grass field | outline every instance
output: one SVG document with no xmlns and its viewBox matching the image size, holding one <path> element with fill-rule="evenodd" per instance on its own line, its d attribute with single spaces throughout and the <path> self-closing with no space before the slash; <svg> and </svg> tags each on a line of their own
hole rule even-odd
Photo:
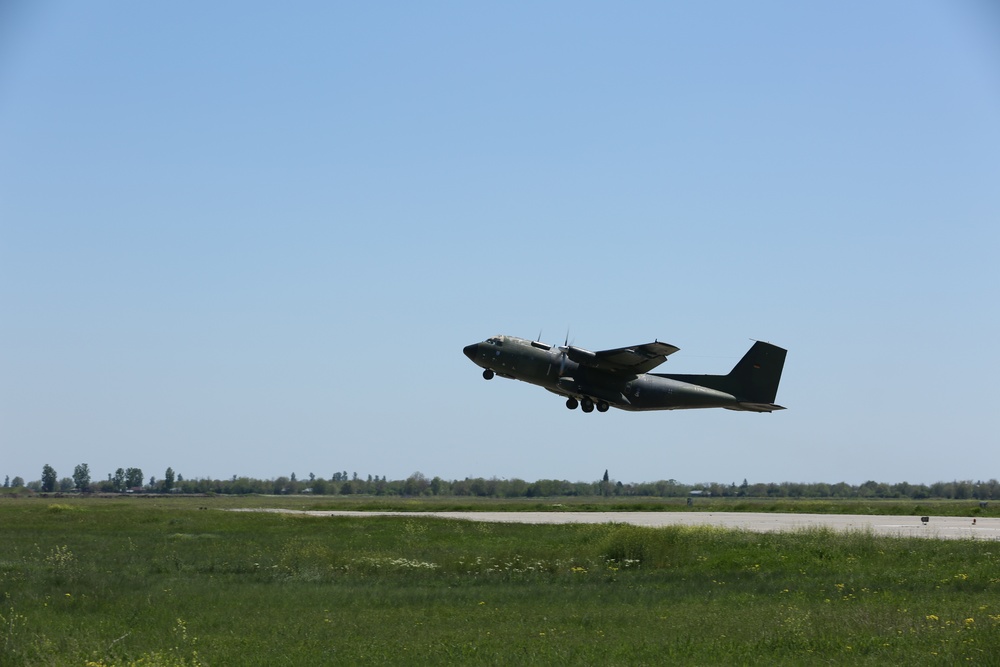
<svg viewBox="0 0 1000 667">
<path fill-rule="evenodd" d="M 614 511 L 627 512 L 650 511 L 677 512 L 764 512 L 783 513 L 936 516 L 1000 517 L 1000 503 L 986 503 L 985 507 L 975 500 L 839 499 L 698 498 L 688 505 L 687 498 L 611 497 L 573 497 L 553 499 L 503 499 L 455 496 L 406 498 L 396 497 L 360 497 L 258 496 L 254 498 L 233 498 L 232 502 L 241 506 L 248 505 L 316 510 L 470 511 Z M 226 501 L 219 495 L 219 502 Z"/>
<path fill-rule="evenodd" d="M 0 499 L 0 665 L 33 665 L 548 664 L 1000 664 L 1000 545 L 989 542 L 891 538 L 815 530 L 776 535 L 684 527 L 649 529 L 618 524 L 542 526 L 464 522 L 418 517 L 337 518 L 218 511 L 242 505 L 333 509 L 320 499 L 222 498 L 66 498 Z M 428 505 L 399 500 L 393 508 L 429 509 Z M 545 502 L 557 511 L 563 500 Z"/>
</svg>

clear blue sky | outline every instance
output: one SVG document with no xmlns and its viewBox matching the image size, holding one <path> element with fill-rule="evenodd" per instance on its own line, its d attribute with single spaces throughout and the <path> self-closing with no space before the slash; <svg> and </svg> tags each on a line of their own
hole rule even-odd
<svg viewBox="0 0 1000 667">
<path fill-rule="evenodd" d="M 96 478 L 130 465 L 161 478 L 168 465 L 186 477 L 375 475 L 595 480 L 607 469 L 616 480 L 923 482 L 1000 477 L 997 389 L 1000 316 L 1000 11 L 987 2 L 927 2 L 504 3 L 12 2 L 0 9 L 0 474 L 37 480 L 47 462 L 63 477 L 85 461 Z M 461 347 L 500 332 L 561 343 L 568 327 L 574 344 L 594 350 L 661 339 L 682 348 L 663 368 L 668 372 L 727 372 L 756 337 L 790 350 L 777 400 L 789 410 L 766 415 L 722 411 L 582 414 L 538 387 L 502 380 L 485 383 Z"/>
</svg>

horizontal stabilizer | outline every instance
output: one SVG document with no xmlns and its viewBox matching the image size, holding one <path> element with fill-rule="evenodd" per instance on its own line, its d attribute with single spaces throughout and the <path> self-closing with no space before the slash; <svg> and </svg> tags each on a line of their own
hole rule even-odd
<svg viewBox="0 0 1000 667">
<path fill-rule="evenodd" d="M 764 412 L 769 413 L 774 411 L 787 409 L 782 406 L 771 403 L 758 403 L 740 402 L 737 407 L 732 407 L 728 409 L 740 411 Z"/>
</svg>

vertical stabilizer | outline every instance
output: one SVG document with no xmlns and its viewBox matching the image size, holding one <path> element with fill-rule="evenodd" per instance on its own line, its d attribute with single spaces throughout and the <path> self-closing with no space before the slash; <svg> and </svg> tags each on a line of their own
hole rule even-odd
<svg viewBox="0 0 1000 667">
<path fill-rule="evenodd" d="M 787 351 L 774 345 L 757 341 L 731 371 L 726 375 L 654 374 L 659 376 L 692 384 L 731 394 L 737 401 L 736 406 L 726 406 L 730 409 L 763 412 L 785 409 L 774 404 Z"/>
<path fill-rule="evenodd" d="M 768 343 L 757 341 L 727 376 L 734 395 L 748 403 L 774 404 L 787 351 L 784 349 Z"/>
</svg>

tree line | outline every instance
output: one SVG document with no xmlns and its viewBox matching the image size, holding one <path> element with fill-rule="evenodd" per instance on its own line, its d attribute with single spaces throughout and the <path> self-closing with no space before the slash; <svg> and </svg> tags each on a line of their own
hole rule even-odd
<svg viewBox="0 0 1000 667">
<path fill-rule="evenodd" d="M 8 474 L 4 480 L 3 489 L 24 489 L 30 491 L 47 493 L 54 492 L 69 492 L 74 491 L 86 493 L 94 492 L 111 493 L 138 492 L 158 492 L 167 493 L 174 492 L 175 476 L 174 471 L 168 466 L 163 479 L 158 481 L 154 477 L 150 477 L 147 484 L 143 471 L 137 467 L 119 468 L 113 473 L 108 473 L 107 480 L 93 482 L 88 463 L 83 463 L 76 466 L 72 477 L 59 478 L 54 468 L 47 463 L 43 466 L 40 480 L 25 483 L 23 477 L 15 476 L 12 480 Z"/>
<path fill-rule="evenodd" d="M 884 483 L 869 481 L 856 485 L 845 483 L 749 483 L 745 478 L 741 484 L 700 483 L 685 484 L 672 479 L 652 482 L 628 483 L 612 480 L 606 470 L 602 478 L 591 482 L 570 482 L 566 480 L 545 479 L 529 482 L 521 479 L 473 478 L 446 480 L 439 477 L 428 478 L 419 471 L 402 480 L 388 480 L 386 476 L 368 475 L 364 478 L 340 470 L 326 479 L 311 473 L 301 480 L 295 473 L 266 480 L 234 475 L 228 479 L 186 479 L 169 467 L 160 480 L 151 475 L 147 480 L 139 467 L 118 468 L 105 479 L 93 481 L 88 463 L 76 465 L 72 477 L 59 478 L 52 466 L 43 465 L 41 479 L 25 483 L 23 478 L 6 476 L 2 487 L 11 491 L 105 493 L 258 494 L 278 495 L 297 494 L 330 495 L 421 496 L 519 498 L 567 496 L 603 496 L 672 498 L 699 495 L 718 497 L 789 498 L 973 499 L 982 501 L 1000 499 L 1000 484 L 997 480 L 936 482 L 932 484 Z"/>
</svg>

